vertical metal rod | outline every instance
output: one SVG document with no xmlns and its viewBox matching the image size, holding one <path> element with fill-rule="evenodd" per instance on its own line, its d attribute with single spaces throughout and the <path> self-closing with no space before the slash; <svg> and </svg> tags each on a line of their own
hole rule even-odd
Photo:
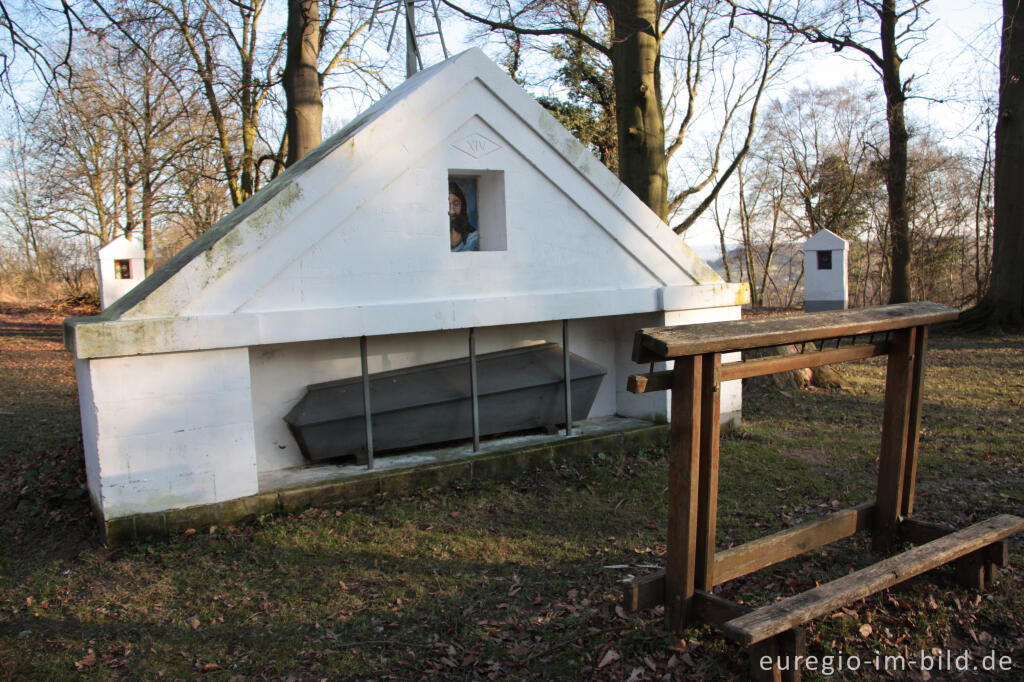
<svg viewBox="0 0 1024 682">
<path fill-rule="evenodd" d="M 367 455 L 367 469 L 374 469 L 374 459 L 371 410 L 370 397 L 370 388 L 367 353 L 367 338 L 365 335 L 360 337 L 360 348 L 362 379 L 363 399 L 365 431 Z"/>
<path fill-rule="evenodd" d="M 571 390 L 571 375 L 570 362 L 569 339 L 569 323 L 568 319 L 563 319 L 563 350 L 564 372 L 565 405 L 566 427 L 566 436 L 572 436 L 572 413 Z"/>
<path fill-rule="evenodd" d="M 475 328 L 469 328 L 469 347 L 470 371 L 472 424 L 473 436 L 473 451 L 478 452 L 480 448 L 480 430 L 479 426 L 478 385 L 476 352 L 475 337 Z"/>
<path fill-rule="evenodd" d="M 422 64 L 420 63 L 416 32 L 415 5 L 414 0 L 406 0 L 405 4 L 406 18 L 406 79 L 412 77 L 418 70 L 422 68 Z"/>
</svg>

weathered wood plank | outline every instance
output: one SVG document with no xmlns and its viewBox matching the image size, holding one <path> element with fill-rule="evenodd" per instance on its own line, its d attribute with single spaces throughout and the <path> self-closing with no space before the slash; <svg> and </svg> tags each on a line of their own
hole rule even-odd
<svg viewBox="0 0 1024 682">
<path fill-rule="evenodd" d="M 669 461 L 668 514 L 665 594 L 667 626 L 671 631 L 678 632 L 686 625 L 695 585 L 698 508 L 698 490 L 700 443 L 700 395 L 702 362 L 700 356 L 692 356 L 675 361 L 671 406 Z"/>
<path fill-rule="evenodd" d="M 727 637 L 746 645 L 762 641 L 791 628 L 833 611 L 841 606 L 899 583 L 1024 530 L 1024 518 L 1008 515 L 999 515 L 895 556 L 885 559 L 859 571 L 818 587 L 758 609 L 724 624 L 722 630 Z"/>
<path fill-rule="evenodd" d="M 877 479 L 876 508 L 872 541 L 873 552 L 884 553 L 889 551 L 895 541 L 905 480 L 905 471 L 910 415 L 911 390 L 916 332 L 914 328 L 897 330 L 893 335 L 891 351 L 889 355 L 885 389 L 881 442 Z"/>
<path fill-rule="evenodd" d="M 870 526 L 874 510 L 874 502 L 869 502 L 855 507 L 837 512 L 823 519 L 808 522 L 717 553 L 715 567 L 715 584 L 720 584 L 745 575 L 847 537 Z"/>
<path fill-rule="evenodd" d="M 774 373 L 881 356 L 889 352 L 889 343 L 873 343 L 792 355 L 755 359 L 739 362 L 726 363 L 722 365 L 721 381 L 726 381 L 761 376 Z M 667 390 L 671 387 L 672 370 L 665 370 L 648 373 L 630 375 L 627 379 L 627 391 L 638 394 Z"/>
<path fill-rule="evenodd" d="M 702 365 L 700 447 L 698 493 L 698 514 L 695 587 L 699 589 L 711 590 L 714 584 L 715 558 L 719 476 L 721 355 L 714 353 L 703 356 Z"/>
<path fill-rule="evenodd" d="M 634 340 L 633 357 L 634 362 L 649 362 L 712 352 L 724 352 L 812 341 L 837 337 L 889 331 L 912 326 L 927 325 L 956 319 L 959 313 L 955 308 L 928 302 L 920 302 L 778 317 L 641 329 Z"/>
</svg>

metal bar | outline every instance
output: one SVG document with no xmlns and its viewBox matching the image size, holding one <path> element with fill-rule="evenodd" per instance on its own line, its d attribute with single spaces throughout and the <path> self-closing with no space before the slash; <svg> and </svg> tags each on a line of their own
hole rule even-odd
<svg viewBox="0 0 1024 682">
<path fill-rule="evenodd" d="M 471 401 L 473 444 L 473 452 L 478 452 L 480 447 L 479 409 L 478 402 L 478 381 L 475 336 L 475 329 L 470 327 L 469 332 L 470 383 L 471 385 Z"/>
<path fill-rule="evenodd" d="M 571 375 L 570 362 L 569 339 L 569 326 L 568 319 L 563 319 L 563 350 L 564 372 L 565 405 L 566 427 L 566 436 L 572 436 L 572 414 L 571 391 Z"/>
<path fill-rule="evenodd" d="M 418 46 L 416 40 L 415 5 L 414 0 L 406 0 L 405 4 L 406 18 L 406 78 L 412 77 L 417 71 L 422 69 Z"/>
<path fill-rule="evenodd" d="M 431 0 L 434 16 L 437 26 L 437 31 L 445 60 L 449 58 L 449 55 L 443 35 L 442 27 L 439 16 L 439 9 L 437 0 Z"/>
<path fill-rule="evenodd" d="M 365 335 L 360 337 L 360 348 L 362 379 L 364 418 L 366 438 L 367 460 L 367 469 L 374 469 L 373 435 L 372 432 L 372 419 L 370 399 L 370 388 L 367 353 L 367 338 Z"/>
</svg>

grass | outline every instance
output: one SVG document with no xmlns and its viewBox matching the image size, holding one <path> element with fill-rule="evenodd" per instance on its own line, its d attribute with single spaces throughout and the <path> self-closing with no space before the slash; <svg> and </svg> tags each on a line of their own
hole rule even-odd
<svg viewBox="0 0 1024 682">
<path fill-rule="evenodd" d="M 694 628 L 675 638 L 662 629 L 659 609 L 629 615 L 618 605 L 621 579 L 649 571 L 664 562 L 666 462 L 664 450 L 595 456 L 568 466 L 531 471 L 507 483 L 469 483 L 348 508 L 310 510 L 110 552 L 99 544 L 87 507 L 72 362 L 56 338 L 12 327 L 29 313 L 0 311 L 0 490 L 6 509 L 0 535 L 0 668 L 8 679 L 423 679 L 746 679 L 746 655 L 705 628 Z M 723 437 L 718 546 L 735 544 L 873 498 L 884 365 L 880 361 L 843 366 L 849 388 L 838 392 L 747 391 L 744 427 Z M 928 357 L 917 516 L 962 525 L 1002 512 L 1024 515 L 1024 337 L 935 337 Z M 808 628 L 808 653 L 820 656 L 952 650 L 979 662 L 989 650 L 1012 657 L 1014 669 L 993 675 L 971 672 L 965 679 L 1022 679 L 1024 657 L 1024 569 L 1019 538 L 1012 547 L 1013 559 L 994 589 L 980 595 L 957 586 L 949 567 L 821 618 Z M 761 605 L 777 594 L 792 594 L 871 562 L 865 538 L 856 537 L 721 587 L 723 597 Z M 890 679 L 862 670 L 848 679 Z M 808 672 L 804 679 L 837 679 Z M 916 671 L 896 676 L 923 680 Z"/>
</svg>

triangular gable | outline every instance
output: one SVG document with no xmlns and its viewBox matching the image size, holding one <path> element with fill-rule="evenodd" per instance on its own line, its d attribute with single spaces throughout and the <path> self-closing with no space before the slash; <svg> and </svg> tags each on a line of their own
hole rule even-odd
<svg viewBox="0 0 1024 682">
<path fill-rule="evenodd" d="M 160 347 L 187 348 L 201 344 L 199 320 L 222 318 L 216 344 L 226 335 L 254 336 L 248 343 L 459 327 L 662 309 L 666 295 L 678 302 L 680 287 L 700 287 L 694 307 L 742 303 L 742 289 L 726 284 L 647 207 L 484 54 L 475 48 L 416 75 L 288 170 L 96 319 L 75 322 L 80 336 L 82 324 L 139 324 L 160 319 L 162 332 L 151 326 L 134 335 L 141 342 L 162 334 L 176 340 Z M 502 174 L 505 243 L 502 249 L 473 253 L 451 253 L 447 243 L 447 185 L 449 173 Z M 405 326 L 392 322 L 396 315 L 405 317 Z"/>
<path fill-rule="evenodd" d="M 97 251 L 97 257 L 101 259 L 139 259 L 145 257 L 145 253 L 140 239 L 132 240 L 122 235 L 112 240 Z"/>
<path fill-rule="evenodd" d="M 847 248 L 847 241 L 826 228 L 822 228 L 806 241 L 803 245 L 803 250 L 810 251 L 841 250 Z"/>
</svg>

